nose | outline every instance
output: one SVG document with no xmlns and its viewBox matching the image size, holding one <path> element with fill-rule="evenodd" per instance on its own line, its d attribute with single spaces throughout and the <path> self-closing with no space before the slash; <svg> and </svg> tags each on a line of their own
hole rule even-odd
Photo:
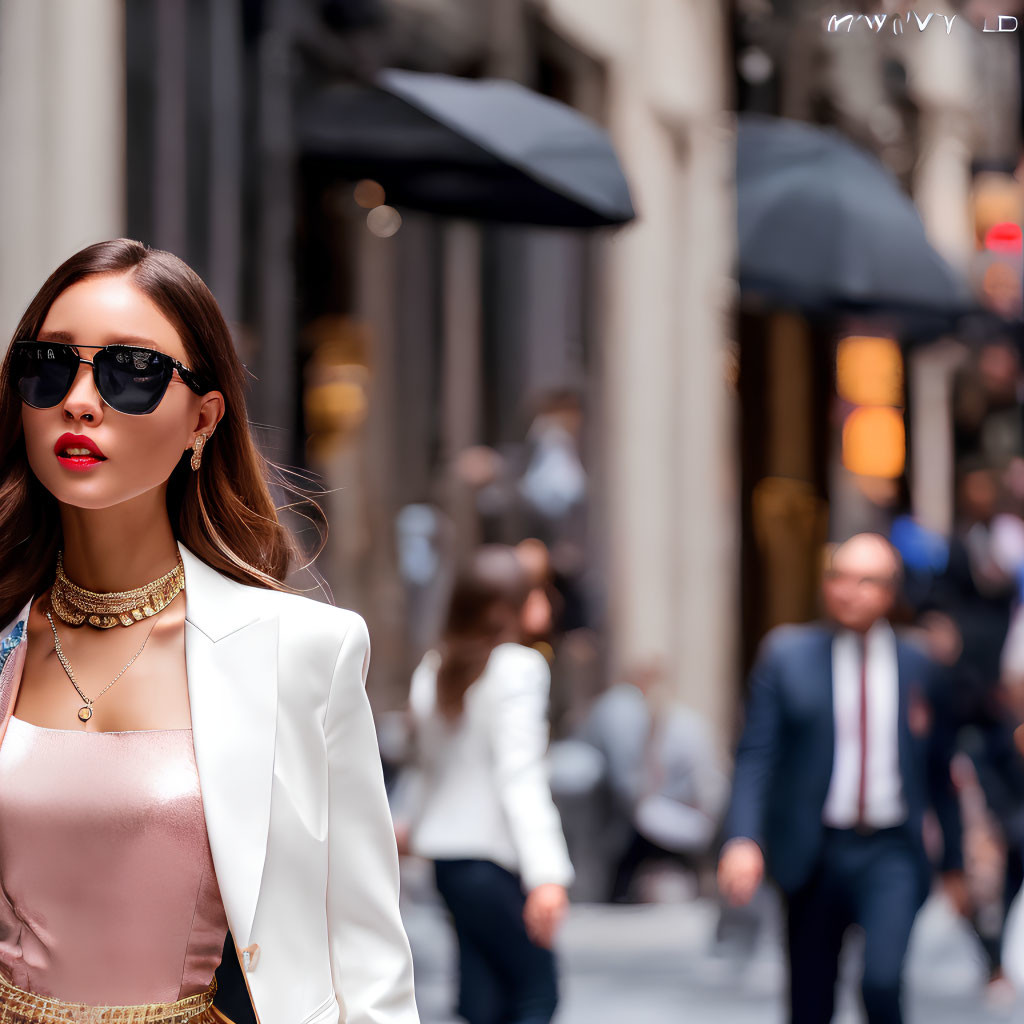
<svg viewBox="0 0 1024 1024">
<path fill-rule="evenodd" d="M 95 424 L 103 418 L 103 402 L 96 389 L 91 363 L 83 361 L 72 385 L 62 404 L 63 417 L 68 421 L 84 420 Z"/>
</svg>

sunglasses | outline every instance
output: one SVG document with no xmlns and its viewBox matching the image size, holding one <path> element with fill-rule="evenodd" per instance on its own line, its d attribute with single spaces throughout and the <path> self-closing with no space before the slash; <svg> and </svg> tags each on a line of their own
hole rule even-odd
<svg viewBox="0 0 1024 1024">
<path fill-rule="evenodd" d="M 106 404 L 116 411 L 131 415 L 149 414 L 159 405 L 175 372 L 195 394 L 205 394 L 209 389 L 198 375 L 165 353 L 146 348 L 117 344 L 102 346 L 79 345 L 31 340 L 20 340 L 13 343 L 11 357 L 11 375 L 22 398 L 29 406 L 41 409 L 52 408 L 61 402 L 69 392 L 82 364 L 91 365 L 96 390 Z M 92 361 L 80 357 L 78 349 L 98 349 Z"/>
</svg>

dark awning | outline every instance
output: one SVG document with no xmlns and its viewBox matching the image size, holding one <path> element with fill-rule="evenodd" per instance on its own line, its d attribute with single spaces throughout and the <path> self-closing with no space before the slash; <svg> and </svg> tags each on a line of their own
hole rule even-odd
<svg viewBox="0 0 1024 1024">
<path fill-rule="evenodd" d="M 871 154 L 859 148 L 836 131 L 800 122 L 745 114 L 739 118 L 737 165 L 739 277 L 742 293 L 812 311 L 887 311 L 919 317 L 953 317 L 978 308 L 967 283 L 931 245 L 915 205 L 884 166 Z"/>
<path fill-rule="evenodd" d="M 306 100 L 298 115 L 299 144 L 304 157 L 323 162 L 341 178 L 371 178 L 384 185 L 389 203 L 450 216 L 551 226 L 590 227 L 624 224 L 635 217 L 626 179 L 606 132 L 573 109 L 511 81 L 463 79 L 451 76 L 385 69 L 373 85 L 346 83 L 329 86 Z"/>
</svg>

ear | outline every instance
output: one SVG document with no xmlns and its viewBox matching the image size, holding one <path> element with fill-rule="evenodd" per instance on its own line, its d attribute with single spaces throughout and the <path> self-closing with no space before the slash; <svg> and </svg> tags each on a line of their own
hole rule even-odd
<svg viewBox="0 0 1024 1024">
<path fill-rule="evenodd" d="M 194 424 L 191 443 L 194 443 L 195 439 L 199 434 L 203 433 L 210 437 L 225 413 L 225 401 L 222 393 L 218 391 L 211 391 L 201 396 L 201 403 Z"/>
</svg>

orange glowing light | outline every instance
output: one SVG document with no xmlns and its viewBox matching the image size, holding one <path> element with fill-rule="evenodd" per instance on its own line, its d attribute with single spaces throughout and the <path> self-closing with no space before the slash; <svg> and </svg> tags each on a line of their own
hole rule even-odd
<svg viewBox="0 0 1024 1024">
<path fill-rule="evenodd" d="M 353 195 L 357 205 L 365 209 L 371 210 L 383 205 L 386 201 L 385 190 L 379 183 L 370 179 L 363 179 L 355 185 Z"/>
<path fill-rule="evenodd" d="M 888 407 L 862 407 L 854 410 L 846 419 L 842 433 L 842 457 L 844 466 L 854 474 L 892 479 L 898 478 L 904 472 L 906 457 L 906 443 L 905 428 L 901 411 Z"/>
<path fill-rule="evenodd" d="M 903 405 L 903 359 L 898 343 L 889 337 L 851 336 L 840 341 L 837 348 L 836 377 L 837 393 L 845 400 L 856 405 L 899 407 Z"/>
</svg>

